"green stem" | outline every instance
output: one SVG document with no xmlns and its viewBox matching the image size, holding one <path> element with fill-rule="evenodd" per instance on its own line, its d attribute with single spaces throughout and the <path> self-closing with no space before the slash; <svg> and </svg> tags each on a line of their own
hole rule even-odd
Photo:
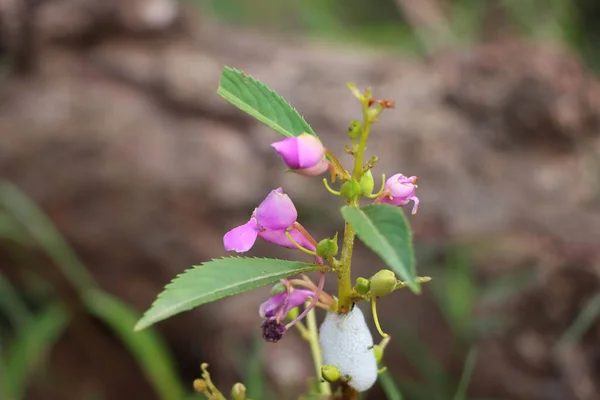
<svg viewBox="0 0 600 400">
<path fill-rule="evenodd" d="M 352 302 L 351 265 L 354 241 L 356 234 L 354 228 L 346 221 L 345 226 L 342 251 L 341 250 L 340 266 L 338 274 L 338 307 L 337 311 L 340 313 L 349 313 Z M 352 178 L 359 182 L 363 174 L 363 165 L 366 146 L 370 131 L 371 121 L 369 114 L 368 96 L 361 101 L 363 108 L 363 119 L 362 130 L 360 140 L 356 150 Z M 358 200 L 348 201 L 348 205 L 354 207 L 359 207 Z"/>
<path fill-rule="evenodd" d="M 369 108 L 367 104 L 363 104 L 363 127 L 360 139 L 356 153 L 355 161 L 353 171 L 352 177 L 358 181 L 359 181 L 363 174 L 363 170 L 364 156 L 366 148 L 366 144 L 370 133 L 371 121 L 370 121 L 368 112 Z"/>
<path fill-rule="evenodd" d="M 324 381 L 321 382 L 321 378 L 322 356 L 319 342 L 318 341 L 318 333 L 315 312 L 313 308 L 308 314 L 306 318 L 309 334 L 307 339 L 310 347 L 315 369 L 316 374 L 316 378 L 319 383 L 320 393 L 326 395 L 331 395 L 331 388 L 328 382 Z"/>
<path fill-rule="evenodd" d="M 342 313 L 346 313 L 349 311 L 352 304 L 352 293 L 351 270 L 351 264 L 355 234 L 354 228 L 347 222 L 345 224 L 343 243 L 340 260 L 341 265 L 339 269 L 338 276 L 338 312 Z"/>
</svg>

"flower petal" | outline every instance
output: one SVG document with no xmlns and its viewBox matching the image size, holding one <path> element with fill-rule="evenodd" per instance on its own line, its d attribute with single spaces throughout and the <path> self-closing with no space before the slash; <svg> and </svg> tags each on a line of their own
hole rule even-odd
<svg viewBox="0 0 600 400">
<path fill-rule="evenodd" d="M 290 310 L 305 303 L 309 297 L 314 297 L 315 293 L 309 290 L 299 289 L 294 289 L 288 297 L 287 305 L 283 311 L 284 316 L 288 314 Z"/>
<path fill-rule="evenodd" d="M 245 224 L 235 228 L 226 233 L 223 238 L 224 246 L 226 251 L 234 250 L 239 253 L 241 252 L 245 252 L 251 249 L 255 242 L 258 235 L 258 227 L 255 219 L 252 219 Z"/>
<path fill-rule="evenodd" d="M 297 220 L 297 211 L 291 199 L 285 194 L 281 188 L 272 190 L 262 203 L 258 207 L 256 210 L 256 219 L 259 225 L 264 228 L 270 230 L 281 230 L 289 227 Z"/>
<path fill-rule="evenodd" d="M 312 176 L 316 176 L 320 175 L 325 172 L 329 169 L 330 163 L 327 159 L 323 158 L 320 162 L 315 165 L 311 167 L 294 170 L 294 172 L 295 172 L 301 175 L 310 177 Z"/>
<path fill-rule="evenodd" d="M 301 169 L 313 167 L 323 160 L 325 153 L 325 148 L 319 139 L 312 134 L 304 133 L 296 137 L 284 139 L 271 145 L 290 169 Z"/>
<path fill-rule="evenodd" d="M 289 240 L 285 234 L 287 232 L 284 230 L 263 230 L 258 233 L 258 236 L 267 241 L 278 245 L 284 247 L 293 249 L 297 249 L 297 246 Z M 295 241 L 305 248 L 312 251 L 316 251 L 316 248 L 301 232 L 294 228 L 290 231 L 290 234 Z"/>
<path fill-rule="evenodd" d="M 261 304 L 259 308 L 259 314 L 261 318 L 270 318 L 275 316 L 277 309 L 283 306 L 286 298 L 288 296 L 287 292 L 283 292 L 273 296 L 269 297 L 269 299 Z"/>
</svg>

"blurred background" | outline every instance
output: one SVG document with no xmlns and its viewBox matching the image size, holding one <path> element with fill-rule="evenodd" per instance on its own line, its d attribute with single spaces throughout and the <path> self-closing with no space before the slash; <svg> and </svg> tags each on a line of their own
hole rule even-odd
<svg viewBox="0 0 600 400">
<path fill-rule="evenodd" d="M 452 400 L 598 400 L 600 393 L 600 89 L 596 76 L 600 71 L 600 3 L 594 0 L 151 0 L 1 0 L 0 15 L 0 399 L 18 400 L 191 399 L 191 380 L 200 376 L 200 362 L 208 362 L 214 380 L 226 393 L 235 381 L 244 381 L 254 399 L 296 399 L 313 372 L 307 346 L 294 331 L 276 345 L 260 340 L 258 305 L 267 298 L 267 287 L 180 315 L 138 334 L 130 329 L 166 283 L 185 268 L 223 255 L 222 234 L 243 222 L 268 191 L 281 185 L 298 206 L 301 223 L 320 239 L 341 228 L 337 207 L 317 180 L 288 175 L 268 145 L 279 137 L 215 95 L 223 65 L 239 68 L 268 84 L 301 112 L 331 150 L 341 155 L 348 125 L 361 111 L 344 85 L 351 80 L 361 87 L 372 86 L 376 97 L 396 100 L 396 109 L 385 112 L 373 133 L 369 153 L 381 157 L 375 173 L 419 175 L 420 211 L 409 218 L 414 230 L 419 274 L 434 277 L 420 297 L 405 291 L 378 301 L 383 327 L 393 338 L 384 359 L 389 372 L 363 399 Z M 383 267 L 376 257 L 359 245 L 353 274 L 367 277 Z M 250 255 L 298 258 L 296 254 L 260 243 Z"/>
</svg>

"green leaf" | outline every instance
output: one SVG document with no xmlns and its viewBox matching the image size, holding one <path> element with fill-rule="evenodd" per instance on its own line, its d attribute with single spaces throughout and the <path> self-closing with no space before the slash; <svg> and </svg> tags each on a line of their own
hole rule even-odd
<svg viewBox="0 0 600 400">
<path fill-rule="evenodd" d="M 139 322 L 135 326 L 134 330 L 140 330 L 160 321 L 203 304 L 270 284 L 287 277 L 311 271 L 319 270 L 323 267 L 313 264 L 274 259 L 229 257 L 209 261 L 185 271 L 168 284 Z"/>
<path fill-rule="evenodd" d="M 23 399 L 29 375 L 35 371 L 45 360 L 48 353 L 64 332 L 69 322 L 69 316 L 66 310 L 58 304 L 52 304 L 40 313 L 23 328 L 9 345 L 6 354 L 3 374 L 0 377 L 0 386 L 4 387 L 12 395 L 8 398 L 17 399 Z"/>
<path fill-rule="evenodd" d="M 256 119 L 282 135 L 288 137 L 295 137 L 305 132 L 316 136 L 313 130 L 296 110 L 280 96 L 261 82 L 238 70 L 224 66 L 220 83 L 217 93 L 226 100 Z"/>
<path fill-rule="evenodd" d="M 407 220 L 402 210 L 398 207 L 385 204 L 376 204 L 360 208 L 349 206 L 342 207 L 342 214 L 344 218 L 355 230 L 362 242 L 370 248 L 385 261 L 388 266 L 398 274 L 401 279 L 408 283 L 409 287 L 416 293 L 420 293 L 420 286 L 416 279 L 414 251 L 412 244 L 412 234 Z"/>
<path fill-rule="evenodd" d="M 88 311 L 111 328 L 120 338 L 135 359 L 161 400 L 179 400 L 184 398 L 186 391 L 176 373 L 176 368 L 174 360 L 169 352 L 166 344 L 154 330 L 148 330 L 137 333 L 131 331 L 131 327 L 136 321 L 138 317 L 134 311 L 125 303 L 116 297 L 98 290 L 89 290 L 84 296 L 84 302 Z"/>
</svg>

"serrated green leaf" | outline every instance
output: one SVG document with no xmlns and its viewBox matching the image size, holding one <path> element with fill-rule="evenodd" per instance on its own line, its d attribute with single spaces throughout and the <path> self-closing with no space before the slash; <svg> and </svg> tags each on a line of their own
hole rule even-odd
<svg viewBox="0 0 600 400">
<path fill-rule="evenodd" d="M 342 207 L 342 214 L 345 220 L 352 225 L 361 241 L 381 257 L 392 270 L 398 274 L 401 279 L 408 283 L 409 287 L 416 293 L 420 293 L 420 286 L 416 279 L 414 255 L 411 230 L 402 210 L 398 207 L 385 204 L 375 204 L 360 208 L 348 206 Z"/>
<path fill-rule="evenodd" d="M 319 270 L 323 267 L 313 264 L 274 259 L 229 257 L 209 261 L 185 271 L 168 284 L 149 309 L 135 326 L 134 330 L 140 330 L 160 321 L 203 304 L 270 284 L 290 276 L 312 271 Z"/>
<path fill-rule="evenodd" d="M 282 135 L 288 137 L 295 137 L 305 132 L 316 136 L 313 130 L 298 112 L 278 94 L 261 82 L 238 70 L 224 66 L 217 93 L 226 100 L 256 119 Z"/>
</svg>

